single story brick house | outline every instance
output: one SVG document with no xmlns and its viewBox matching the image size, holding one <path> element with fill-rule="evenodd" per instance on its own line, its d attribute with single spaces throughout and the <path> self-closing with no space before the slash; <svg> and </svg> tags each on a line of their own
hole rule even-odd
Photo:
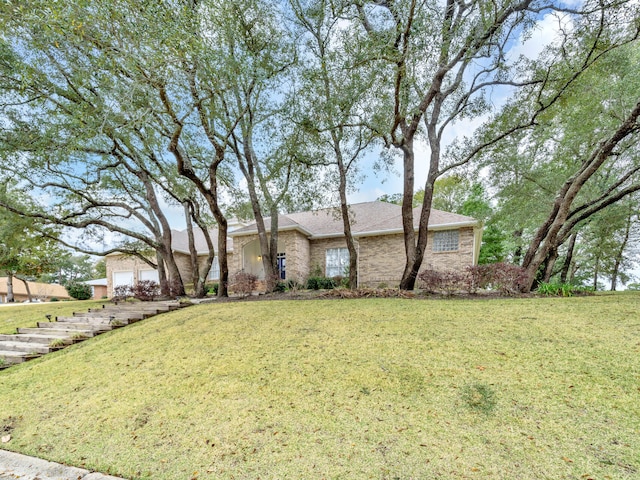
<svg viewBox="0 0 640 480">
<path fill-rule="evenodd" d="M 29 287 L 31 295 L 34 300 L 44 301 L 48 301 L 52 298 L 56 298 L 60 300 L 72 299 L 64 286 L 57 284 L 51 284 L 28 281 Z M 13 292 L 15 302 L 23 302 L 28 300 L 28 294 L 23 281 L 13 277 Z M 6 303 L 8 291 L 7 282 L 7 277 L 0 277 L 0 303 Z"/>
<path fill-rule="evenodd" d="M 302 282 L 313 272 L 319 271 L 326 276 L 346 276 L 349 260 L 340 214 L 336 208 L 280 215 L 278 221 L 279 234 L 277 262 L 282 280 L 293 279 Z M 358 250 L 358 273 L 360 286 L 398 286 L 403 271 L 405 260 L 401 207 L 390 203 L 375 201 L 351 205 L 352 230 Z M 433 209 L 430 218 L 427 252 L 422 267 L 443 270 L 461 270 L 468 266 L 477 264 L 482 236 L 482 223 L 470 217 Z M 264 275 L 256 225 L 252 222 L 244 225 L 236 223 L 229 233 L 228 260 L 230 275 L 242 271 L 252 273 L 262 280 Z M 114 285 L 149 279 L 157 280 L 157 272 L 139 259 L 117 255 L 108 255 L 107 260 L 108 296 L 112 295 Z M 176 259 L 185 282 L 191 278 L 187 232 L 173 231 L 173 242 Z M 196 232 L 196 246 L 204 261 L 207 251 L 202 232 Z M 215 281 L 220 273 L 216 261 L 208 275 L 208 280 Z M 420 208 L 414 210 L 414 223 L 417 231 Z M 210 236 L 217 243 L 217 233 L 214 229 Z M 269 219 L 265 221 L 269 230 Z"/>
</svg>

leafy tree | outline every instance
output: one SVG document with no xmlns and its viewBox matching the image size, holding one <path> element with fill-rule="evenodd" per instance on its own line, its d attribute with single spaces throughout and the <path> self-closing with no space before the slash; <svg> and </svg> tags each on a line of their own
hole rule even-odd
<svg viewBox="0 0 640 480">
<path fill-rule="evenodd" d="M 501 142 L 487 154 L 491 176 L 501 190 L 500 195 L 519 212 L 521 226 L 516 230 L 523 239 L 529 238 L 528 248 L 522 259 L 528 278 L 525 289 L 533 288 L 537 279 L 550 278 L 561 246 L 594 215 L 640 190 L 640 165 L 638 161 L 638 121 L 640 106 L 638 102 L 637 50 L 633 44 L 614 49 L 594 43 L 589 39 L 587 46 L 593 61 L 577 78 L 572 71 L 562 70 L 556 73 L 573 76 L 571 84 L 562 88 L 562 102 L 548 108 L 535 125 Z M 549 85 L 543 90 L 520 95 L 505 107 L 497 122 L 511 121 L 515 117 L 526 117 L 535 109 L 541 94 L 557 95 L 558 85 Z M 567 44 L 556 55 L 561 57 L 586 48 L 582 36 Z M 629 41 L 637 37 L 637 27 L 623 39 Z M 599 270 L 600 256 L 596 256 L 594 269 Z"/>
<path fill-rule="evenodd" d="M 103 258 L 94 263 L 93 269 L 93 273 L 92 278 L 97 278 L 95 279 L 104 278 L 107 276 L 106 267 L 106 260 Z"/>
<path fill-rule="evenodd" d="M 32 301 L 32 293 L 27 282 L 28 279 L 34 279 L 54 269 L 56 259 L 64 253 L 60 248 L 55 239 L 58 234 L 55 230 L 36 224 L 28 218 L 22 217 L 0 207 L 0 272 L 7 276 L 7 302 L 14 302 L 13 285 L 13 279 L 17 278 L 23 282 L 27 291 L 29 301 Z M 9 191 L 5 188 L 0 190 L 0 194 L 5 200 L 8 196 L 14 204 L 18 202 L 17 193 L 15 189 Z"/>
<path fill-rule="evenodd" d="M 462 205 L 466 200 L 469 194 L 471 188 L 471 184 L 467 179 L 459 175 L 453 174 L 438 178 L 435 182 L 433 190 L 432 203 L 432 208 L 450 212 L 460 213 Z M 414 197 L 414 203 L 416 195 L 420 194 L 422 200 L 424 200 L 424 190 L 420 189 Z"/>
<path fill-rule="evenodd" d="M 574 57 L 571 62 L 560 56 L 524 77 L 520 72 L 528 61 L 521 59 L 510 65 L 506 61 L 506 51 L 516 37 L 533 25 L 535 18 L 545 11 L 550 12 L 562 6 L 528 0 L 498 2 L 490 5 L 483 1 L 453 2 L 434 4 L 407 0 L 403 1 L 356 1 L 362 27 L 368 34 L 368 53 L 378 67 L 382 58 L 382 74 L 388 79 L 386 88 L 379 93 L 380 107 L 371 121 L 372 127 L 389 146 L 398 150 L 403 156 L 403 225 L 405 241 L 406 264 L 400 286 L 404 289 L 412 289 L 425 252 L 430 209 L 436 179 L 450 170 L 466 163 L 477 154 L 506 136 L 536 123 L 536 118 L 559 100 L 567 87 L 598 57 L 597 47 L 604 42 L 611 48 L 628 38 L 609 33 L 621 31 L 620 18 L 634 24 L 625 4 L 605 5 L 600 2 L 585 2 L 581 9 L 572 9 L 571 13 L 581 25 L 577 30 L 589 33 L 589 48 L 570 52 Z M 443 134 L 460 118 L 477 118 L 491 110 L 486 93 L 497 86 L 506 86 L 534 93 L 537 102 L 528 115 L 502 124 L 492 131 L 459 143 L 447 152 L 443 152 Z M 415 143 L 423 134 L 429 145 L 429 172 L 424 188 L 425 193 L 417 234 L 414 229 L 412 205 L 415 173 Z M 572 74 L 558 78 L 556 70 L 571 70 Z M 550 95 L 547 87 L 552 84 L 557 88 Z M 568 52 L 562 44 L 558 51 Z M 567 43 L 572 35 L 567 33 Z"/>
<path fill-rule="evenodd" d="M 319 0 L 305 5 L 297 0 L 290 0 L 302 40 L 301 60 L 297 74 L 300 79 L 297 113 L 299 127 L 304 133 L 307 150 L 314 149 L 310 157 L 318 156 L 322 164 L 336 168 L 337 190 L 344 233 L 349 254 L 349 285 L 354 290 L 358 285 L 358 249 L 351 229 L 354 219 L 350 216 L 347 194 L 358 177 L 359 167 L 363 154 L 374 140 L 371 132 L 362 125 L 361 112 L 367 108 L 377 76 L 374 71 L 360 71 L 351 62 L 356 62 L 349 52 L 358 48 L 358 37 L 342 30 L 341 21 L 351 8 L 348 4 L 340 5 L 324 0 Z"/>
<path fill-rule="evenodd" d="M 182 281 L 171 248 L 171 229 L 162 206 L 162 201 L 181 203 L 198 201 L 189 187 L 180 183 L 166 152 L 174 137 L 162 97 L 169 89 L 165 86 L 172 73 L 167 67 L 166 52 L 173 52 L 184 17 L 180 16 L 172 23 L 164 5 L 146 4 L 142 9 L 137 2 L 122 2 L 117 5 L 97 1 L 90 9 L 75 1 L 63 8 L 34 0 L 28 6 L 7 5 L 3 12 L 7 25 L 15 25 L 11 45 L 21 44 L 20 48 L 7 49 L 3 87 L 7 93 L 3 98 L 7 129 L 3 141 L 5 155 L 20 158 L 11 172 L 14 176 L 29 172 L 22 179 L 61 201 L 40 215 L 49 222 L 98 234 L 110 231 L 131 239 L 106 252 L 85 249 L 86 253 L 105 253 L 117 251 L 138 256 L 159 271 L 161 284 L 165 293 L 170 284 L 179 286 L 177 293 L 183 292 Z M 193 220 L 208 238 L 207 222 L 199 216 Z M 171 41 L 165 51 L 156 39 L 163 36 Z M 149 247 L 157 252 L 155 262 L 148 255 Z M 208 264 L 213 261 L 214 253 L 211 247 Z M 142 251 L 131 247 L 144 244 Z M 190 85 L 185 81 L 183 85 L 187 92 Z M 193 153 L 201 152 L 200 147 L 194 147 Z M 199 211 L 191 208 L 192 217 Z"/>
<path fill-rule="evenodd" d="M 57 283 L 65 285 L 71 282 L 80 282 L 90 280 L 94 277 L 94 260 L 88 255 L 72 255 L 71 252 L 65 252 L 65 254 L 57 258 L 52 265 L 52 272 L 41 276 L 38 280 L 47 283 Z"/>
<path fill-rule="evenodd" d="M 73 298 L 77 300 L 86 300 L 92 298 L 92 289 L 90 285 L 76 281 L 72 281 L 66 284 L 66 289 L 69 295 Z"/>
</svg>

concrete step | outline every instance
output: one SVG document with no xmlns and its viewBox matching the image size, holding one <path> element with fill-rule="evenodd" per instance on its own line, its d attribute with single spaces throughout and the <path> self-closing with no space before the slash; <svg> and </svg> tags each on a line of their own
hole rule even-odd
<svg viewBox="0 0 640 480">
<path fill-rule="evenodd" d="M 89 324 L 97 326 L 119 326 L 126 325 L 134 322 L 139 320 L 135 319 L 130 320 L 125 318 L 119 319 L 120 318 L 100 317 L 57 317 L 57 323 L 82 324 Z"/>
<path fill-rule="evenodd" d="M 32 343 L 41 344 L 47 346 L 52 342 L 57 341 L 61 341 L 65 344 L 71 344 L 74 342 L 66 335 L 62 335 L 58 334 L 54 335 L 48 334 L 18 334 L 16 335 L 0 335 L 0 341 L 13 341 L 27 343 Z"/>
<path fill-rule="evenodd" d="M 125 309 L 130 309 L 153 310 L 155 309 L 163 311 L 169 311 L 178 309 L 184 306 L 177 302 L 133 302 L 131 303 L 105 304 L 102 309 L 115 308 L 122 310 Z"/>
<path fill-rule="evenodd" d="M 131 310 L 148 311 L 154 312 L 157 311 L 166 311 L 170 308 L 169 306 L 152 304 L 146 305 L 135 303 L 137 304 L 123 305 L 125 304 L 117 305 L 105 305 L 100 308 L 92 308 L 88 311 L 104 311 L 108 310 L 121 311 Z"/>
<path fill-rule="evenodd" d="M 5 351 L 12 351 L 26 353 L 32 353 L 45 354 L 50 352 L 53 350 L 48 346 L 42 345 L 35 343 L 30 343 L 11 341 L 0 341 L 0 350 Z"/>
<path fill-rule="evenodd" d="M 112 329 L 130 324 L 149 317 L 188 306 L 175 301 L 140 303 L 136 302 L 116 304 L 107 304 L 100 309 L 91 309 L 88 313 L 76 312 L 70 317 L 57 317 L 56 322 L 37 322 L 38 328 L 17 328 L 18 333 L 14 335 L 0 335 L 0 369 L 57 350 Z M 72 338 L 80 336 L 85 338 Z"/>
<path fill-rule="evenodd" d="M 16 364 L 21 363 L 29 359 L 38 357 L 40 355 L 36 354 L 35 355 L 31 354 L 11 351 L 6 351 L 0 350 L 0 358 L 3 362 L 0 362 L 0 367 L 3 364 L 8 365 L 12 365 Z"/>
<path fill-rule="evenodd" d="M 71 330 L 51 329 L 45 328 L 18 328 L 17 330 L 18 334 L 35 335 L 48 335 L 59 336 L 62 338 L 70 338 L 78 336 L 82 336 L 86 338 L 95 336 L 98 332 L 91 330 Z"/>
<path fill-rule="evenodd" d="M 133 318 L 142 319 L 147 318 L 154 315 L 154 314 L 146 312 L 136 311 L 115 311 L 101 310 L 94 312 L 74 312 L 73 315 L 74 317 L 85 318 L 108 318 L 113 317 L 119 319 L 126 319 Z"/>
<path fill-rule="evenodd" d="M 107 331 L 112 329 L 111 325 L 105 324 L 86 323 L 66 322 L 38 322 L 38 328 L 60 330 L 68 331 L 81 330 L 86 330 L 98 332 Z"/>
</svg>

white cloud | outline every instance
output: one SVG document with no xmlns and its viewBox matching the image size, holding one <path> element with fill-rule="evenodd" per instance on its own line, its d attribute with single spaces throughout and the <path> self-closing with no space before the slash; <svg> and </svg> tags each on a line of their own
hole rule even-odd
<svg viewBox="0 0 640 480">
<path fill-rule="evenodd" d="M 545 48 L 560 40 L 563 32 L 571 31 L 573 27 L 572 21 L 570 16 L 565 14 L 550 13 L 543 16 L 530 31 L 520 37 L 515 45 L 509 51 L 507 55 L 508 62 L 514 62 L 521 56 L 531 59 L 535 59 L 543 52 Z"/>
</svg>

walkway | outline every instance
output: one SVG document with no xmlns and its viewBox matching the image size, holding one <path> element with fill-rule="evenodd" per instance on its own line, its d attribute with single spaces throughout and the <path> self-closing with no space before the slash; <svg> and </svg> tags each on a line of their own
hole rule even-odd
<svg viewBox="0 0 640 480">
<path fill-rule="evenodd" d="M 25 480 L 124 480 L 119 477 L 110 476 L 75 467 L 71 467 L 3 450 L 0 450 L 0 480 L 16 479 Z"/>
</svg>

